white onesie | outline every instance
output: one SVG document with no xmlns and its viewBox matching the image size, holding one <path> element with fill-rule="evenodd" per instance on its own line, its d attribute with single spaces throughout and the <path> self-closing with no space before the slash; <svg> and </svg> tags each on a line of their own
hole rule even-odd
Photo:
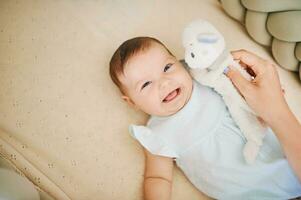
<svg viewBox="0 0 301 200">
<path fill-rule="evenodd" d="M 146 126 L 130 125 L 130 133 L 135 138 L 152 154 L 174 158 L 178 166 L 184 173 L 189 180 L 201 191 L 214 198 L 219 199 L 288 199 L 301 196 L 301 185 L 285 158 L 280 145 L 274 133 L 269 128 L 258 157 L 253 165 L 247 165 L 241 153 L 246 140 L 241 132 L 231 117 L 225 104 L 219 94 L 209 87 L 200 84 L 194 81 L 192 95 L 187 104 L 177 113 L 167 117 L 151 116 Z"/>
</svg>

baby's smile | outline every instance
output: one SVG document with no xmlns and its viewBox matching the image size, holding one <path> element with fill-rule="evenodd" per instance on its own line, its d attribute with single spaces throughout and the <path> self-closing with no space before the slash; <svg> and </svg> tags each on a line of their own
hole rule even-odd
<svg viewBox="0 0 301 200">
<path fill-rule="evenodd" d="M 163 99 L 163 103 L 168 103 L 172 101 L 180 95 L 181 89 L 179 88 L 174 89 L 172 92 L 171 92 Z"/>
</svg>

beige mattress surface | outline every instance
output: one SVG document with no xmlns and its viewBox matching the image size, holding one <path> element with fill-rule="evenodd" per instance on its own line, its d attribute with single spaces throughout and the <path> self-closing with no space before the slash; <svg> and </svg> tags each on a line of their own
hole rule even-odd
<svg viewBox="0 0 301 200">
<path fill-rule="evenodd" d="M 119 92 L 109 78 L 108 65 L 111 55 L 121 42 L 132 37 L 146 35 L 156 37 L 166 44 L 179 59 L 183 58 L 184 51 L 181 45 L 181 33 L 185 25 L 194 19 L 201 18 L 209 20 L 223 33 L 230 49 L 244 48 L 255 52 L 265 58 L 272 59 L 270 51 L 251 40 L 245 31 L 244 27 L 226 15 L 217 0 L 140 1 L 136 0 L 128 1 L 49 1 L 16 1 L 0 1 L 0 154 L 13 164 L 36 185 L 57 199 L 67 200 L 110 199 L 137 200 L 142 198 L 142 187 L 144 164 L 143 148 L 128 134 L 128 125 L 132 123 L 141 124 L 146 121 L 147 116 L 128 107 L 119 97 Z M 297 74 L 278 68 L 287 99 L 295 114 L 301 119 L 301 84 Z M 194 188 L 186 179 L 180 170 L 176 168 L 174 173 L 173 200 L 191 199 L 209 199 L 205 195 Z"/>
</svg>

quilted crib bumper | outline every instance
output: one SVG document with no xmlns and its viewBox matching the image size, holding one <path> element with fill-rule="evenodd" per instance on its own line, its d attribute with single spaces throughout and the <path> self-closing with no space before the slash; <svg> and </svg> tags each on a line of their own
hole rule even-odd
<svg viewBox="0 0 301 200">
<path fill-rule="evenodd" d="M 274 57 L 280 66 L 288 70 L 299 72 L 299 76 L 301 80 L 301 33 L 301 0 L 285 0 L 287 1 L 279 0 L 221 0 L 221 3 L 226 13 L 243 24 L 244 24 L 249 35 L 257 42 L 262 45 L 270 47 Z"/>
</svg>

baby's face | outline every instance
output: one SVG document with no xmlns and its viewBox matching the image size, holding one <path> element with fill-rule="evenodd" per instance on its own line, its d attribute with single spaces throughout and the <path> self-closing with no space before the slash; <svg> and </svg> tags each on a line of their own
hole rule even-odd
<svg viewBox="0 0 301 200">
<path fill-rule="evenodd" d="M 190 75 L 176 58 L 170 55 L 164 47 L 154 42 L 148 49 L 141 52 L 129 59 L 124 68 L 124 74 L 119 77 L 120 80 L 125 90 L 127 96 L 123 96 L 124 99 L 146 113 L 158 116 L 166 116 L 171 115 L 177 112 L 187 103 L 191 96 L 193 84 L 192 83 L 192 79 Z"/>
</svg>

